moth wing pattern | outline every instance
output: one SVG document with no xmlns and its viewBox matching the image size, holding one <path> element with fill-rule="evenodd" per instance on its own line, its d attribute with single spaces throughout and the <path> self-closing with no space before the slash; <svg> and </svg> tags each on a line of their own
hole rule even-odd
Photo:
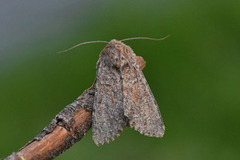
<svg viewBox="0 0 240 160">
<path fill-rule="evenodd" d="M 93 124 L 92 135 L 94 141 L 97 146 L 102 145 L 109 142 L 113 140 L 118 136 L 119 136 L 123 129 L 127 125 L 127 120 L 124 114 L 123 103 L 122 82 L 120 73 L 114 67 L 108 58 L 109 58 L 103 50 L 100 55 L 100 57 L 97 66 L 97 75 L 95 83 L 95 94 L 93 107 L 92 120 Z"/>
<path fill-rule="evenodd" d="M 148 84 L 141 70 L 144 67 L 145 63 L 142 58 L 135 55 L 130 47 L 117 40 L 111 40 L 101 53 L 97 65 L 97 75 L 95 83 L 95 93 L 92 116 L 93 126 L 93 141 L 99 146 L 114 140 L 122 131 L 124 127 L 128 124 L 136 130 L 145 135 L 156 137 L 161 137 L 164 135 L 165 129 L 159 108 Z M 137 65 L 141 61 L 142 66 Z"/>
<path fill-rule="evenodd" d="M 130 47 L 126 46 L 129 49 L 126 49 L 125 56 L 128 60 L 128 65 L 125 66 L 123 70 L 123 84 L 124 106 L 124 112 L 125 116 L 129 119 L 129 125 L 136 130 L 143 134 L 147 136 L 158 137 L 163 137 L 165 129 L 159 108 L 151 90 L 145 78 L 143 73 L 139 67 L 135 57 L 135 55 Z"/>
</svg>

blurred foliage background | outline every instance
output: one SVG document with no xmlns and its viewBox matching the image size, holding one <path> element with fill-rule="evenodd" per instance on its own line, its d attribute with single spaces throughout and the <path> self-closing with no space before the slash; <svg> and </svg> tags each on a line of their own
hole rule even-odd
<svg viewBox="0 0 240 160">
<path fill-rule="evenodd" d="M 218 1 L 196 0 L 137 0 L 124 0 L 118 1 L 112 0 L 92 1 L 70 0 L 66 1 L 60 0 L 20 0 L 14 1 L 0 0 L 0 128 L 0 158 L 5 157 L 23 146 L 43 129 L 60 110 L 80 95 L 83 91 L 91 86 L 95 78 L 97 59 L 105 44 L 94 44 L 82 46 L 61 55 L 55 53 L 84 41 L 120 39 L 131 37 L 142 36 L 160 38 L 170 34 L 169 38 L 163 41 L 153 41 L 141 40 L 127 41 L 126 44 L 132 47 L 136 54 L 143 57 L 147 62 L 144 73 L 159 105 L 166 127 L 166 133 L 162 139 L 146 137 L 130 128 L 126 128 L 121 135 L 112 143 L 98 148 L 91 139 L 91 131 L 79 142 L 56 159 L 60 160 L 67 159 L 89 159 L 120 160 L 125 159 L 154 160 L 231 159 L 240 159 L 240 140 L 239 136 L 240 112 L 240 44 L 240 0 Z"/>
</svg>

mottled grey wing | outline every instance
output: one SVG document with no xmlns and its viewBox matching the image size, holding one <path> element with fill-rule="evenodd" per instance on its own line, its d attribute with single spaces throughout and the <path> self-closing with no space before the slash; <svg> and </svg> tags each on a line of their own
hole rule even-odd
<svg viewBox="0 0 240 160">
<path fill-rule="evenodd" d="M 164 135 L 165 129 L 159 108 L 154 97 L 148 84 L 142 72 L 137 63 L 132 56 L 130 61 L 128 67 L 125 67 L 123 73 L 124 77 L 123 81 L 124 101 L 124 112 L 125 116 L 129 119 L 129 125 L 141 133 L 148 136 L 158 137 L 162 137 Z"/>
<path fill-rule="evenodd" d="M 123 129 L 126 125 L 126 118 L 124 115 L 123 102 L 122 83 L 121 76 L 118 70 L 112 66 L 104 59 L 103 55 L 99 60 L 96 80 L 95 87 L 95 95 L 93 108 L 92 119 L 93 123 L 92 127 L 93 127 L 92 133 L 94 142 L 99 146 L 109 142 L 113 140 L 121 133 Z"/>
</svg>

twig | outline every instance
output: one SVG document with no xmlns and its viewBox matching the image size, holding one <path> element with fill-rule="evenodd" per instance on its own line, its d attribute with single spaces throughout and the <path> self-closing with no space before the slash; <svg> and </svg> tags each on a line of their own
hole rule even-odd
<svg viewBox="0 0 240 160">
<path fill-rule="evenodd" d="M 22 148 L 16 153 L 13 153 L 8 157 L 4 159 L 8 160 L 23 160 L 48 159 L 52 159 L 60 154 L 69 148 L 83 137 L 91 127 L 91 110 L 93 103 L 94 92 L 94 88 L 92 87 L 87 90 L 76 100 L 71 104 L 65 107 L 48 126 L 44 128 L 42 132 L 31 141 L 29 142 Z"/>
</svg>

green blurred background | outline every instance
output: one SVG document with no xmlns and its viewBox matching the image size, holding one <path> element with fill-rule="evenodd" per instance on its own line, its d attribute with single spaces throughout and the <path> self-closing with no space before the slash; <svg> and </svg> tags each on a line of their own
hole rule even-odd
<svg viewBox="0 0 240 160">
<path fill-rule="evenodd" d="M 43 129 L 60 110 L 76 98 L 94 82 L 98 57 L 105 44 L 94 44 L 82 46 L 64 54 L 56 54 L 56 52 L 66 49 L 80 42 L 95 40 L 107 40 L 141 36 L 160 38 L 170 34 L 169 38 L 163 41 L 134 40 L 125 42 L 134 50 L 137 55 L 144 57 L 147 63 L 144 73 L 159 105 L 166 127 L 166 133 L 162 139 L 146 137 L 127 127 L 115 141 L 98 148 L 91 139 L 91 131 L 79 142 L 55 159 L 62 160 L 93 159 L 116 160 L 129 159 L 148 160 L 161 160 L 240 159 L 240 97 L 240 44 L 240 1 L 177 0 L 127 0 L 118 1 L 110 0 L 95 1 L 59 0 L 20 0 L 16 1 L 0 0 L 0 128 L 0 158 L 5 157 L 23 146 Z"/>
</svg>

